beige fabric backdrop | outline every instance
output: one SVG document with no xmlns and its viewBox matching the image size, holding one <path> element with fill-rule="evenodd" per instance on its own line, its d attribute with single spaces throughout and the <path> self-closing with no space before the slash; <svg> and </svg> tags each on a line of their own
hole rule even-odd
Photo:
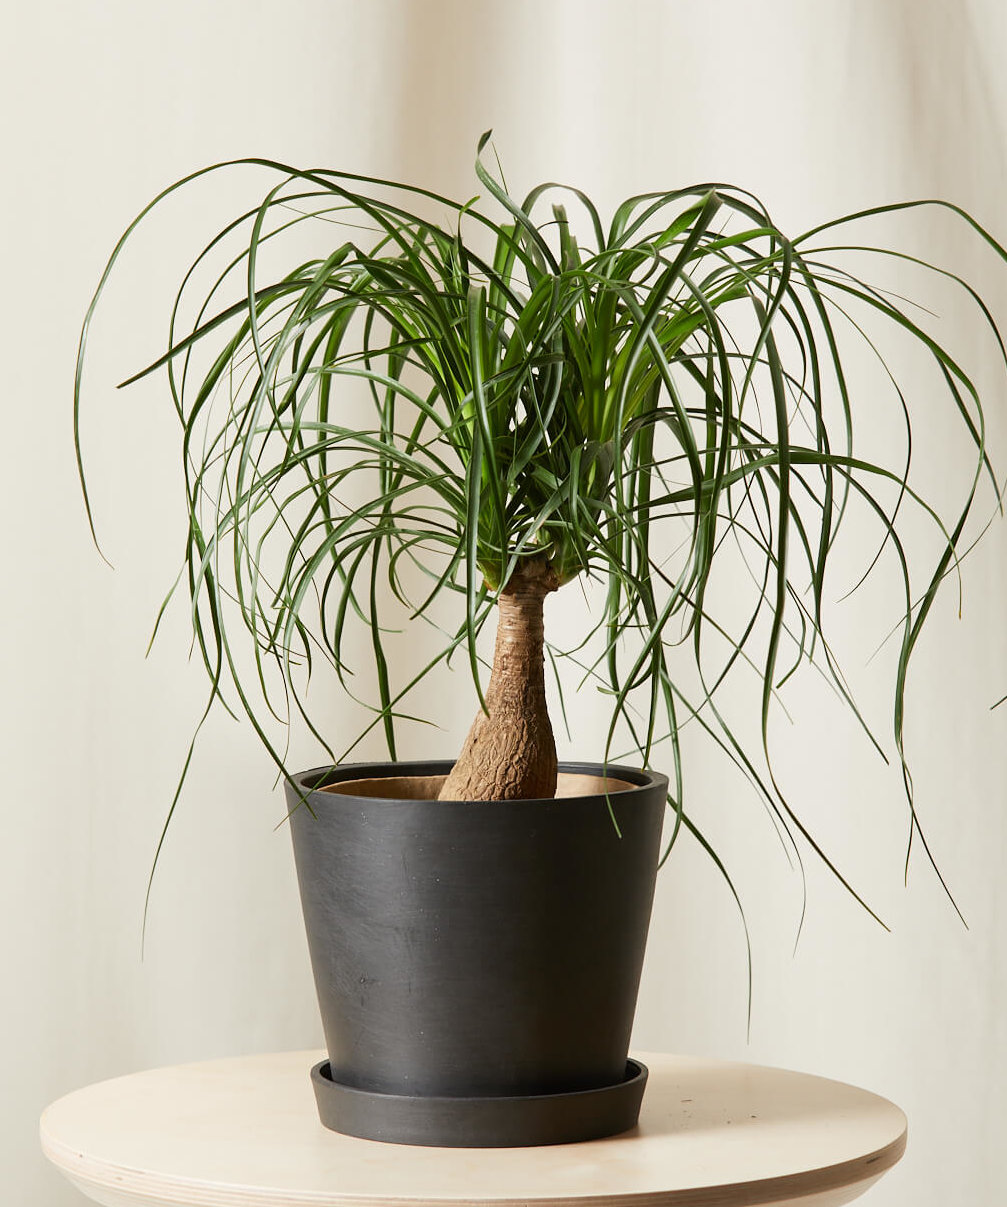
<svg viewBox="0 0 1007 1207">
<path fill-rule="evenodd" d="M 749 186 L 794 230 L 864 204 L 919 195 L 948 196 L 1004 235 L 1007 12 L 998 0 L 712 0 L 412 0 L 209 0 L 62 0 L 36 7 L 8 2 L 0 71 L 3 120 L 3 388 L 0 715 L 5 791 L 0 867 L 2 934 L 0 1153 L 7 1202 L 60 1207 L 80 1200 L 37 1155 L 35 1121 L 46 1101 L 83 1083 L 157 1064 L 318 1043 L 319 1035 L 286 838 L 267 763 L 251 735 L 219 717 L 207 728 L 154 885 L 145 960 L 139 960 L 139 925 L 150 858 L 203 689 L 198 666 L 185 664 L 185 608 L 172 612 L 162 643 L 143 660 L 152 619 L 182 546 L 171 418 L 156 384 L 116 396 L 110 387 L 159 345 L 166 297 L 183 257 L 244 192 L 233 180 L 179 201 L 137 241 L 96 330 L 87 429 L 97 511 L 114 574 L 89 547 L 68 429 L 72 367 L 79 320 L 107 250 L 128 218 L 164 183 L 210 160 L 250 153 L 400 177 L 467 197 L 476 190 L 470 168 L 477 135 L 490 125 L 517 191 L 546 177 L 575 182 L 610 204 L 633 191 L 718 178 Z M 869 756 L 846 721 L 807 686 L 789 698 L 809 710 L 782 745 L 781 773 L 816 827 L 894 926 L 883 934 L 811 863 L 807 927 L 792 956 L 801 893 L 758 810 L 727 773 L 701 759 L 692 772 L 692 796 L 735 873 L 748 910 L 756 961 L 751 1040 L 746 1042 L 744 945 L 735 912 L 711 865 L 684 843 L 663 875 L 639 1017 L 638 1044 L 798 1067 L 866 1085 L 900 1102 L 912 1120 L 909 1154 L 869 1200 L 878 1205 L 994 1204 L 1007 1199 L 1001 1139 L 1007 1119 L 1006 715 L 987 706 L 1007 689 L 1005 528 L 968 565 L 964 624 L 956 624 L 953 591 L 919 656 L 908 726 L 922 813 L 972 929 L 963 930 L 922 861 L 901 886 L 905 816 L 896 773 Z M 882 637 L 883 601 L 868 596 L 838 622 L 866 705 L 884 729 L 884 679 L 861 655 Z M 944 222 L 915 223 L 918 248 L 963 265 L 1007 320 L 1007 278 Z M 601 723 L 587 696 L 578 698 L 579 756 Z M 946 315 L 955 344 L 989 359 L 954 309 Z M 443 750 L 453 750 L 472 705 L 466 698 L 450 718 Z M 994 427 L 1005 449 L 1007 401 L 1001 385 Z M 351 727 L 352 710 L 333 701 L 331 726 Z"/>
</svg>

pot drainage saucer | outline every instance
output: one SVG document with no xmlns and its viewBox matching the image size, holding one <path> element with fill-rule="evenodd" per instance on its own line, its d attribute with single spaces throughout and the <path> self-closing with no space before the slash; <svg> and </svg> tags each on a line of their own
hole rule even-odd
<svg viewBox="0 0 1007 1207">
<path fill-rule="evenodd" d="M 636 1060 L 628 1060 L 624 1079 L 612 1085 L 573 1092 L 523 1096 L 468 1097 L 406 1096 L 356 1089 L 333 1080 L 328 1059 L 313 1067 L 311 1077 L 321 1121 L 325 1127 L 343 1134 L 393 1143 L 446 1147 L 520 1147 L 570 1143 L 601 1138 L 629 1130 L 636 1125 L 648 1074 L 646 1066 Z"/>
</svg>

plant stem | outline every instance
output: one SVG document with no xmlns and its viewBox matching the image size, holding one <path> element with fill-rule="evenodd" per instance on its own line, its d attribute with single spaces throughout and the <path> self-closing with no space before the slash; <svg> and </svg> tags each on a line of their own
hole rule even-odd
<svg viewBox="0 0 1007 1207">
<path fill-rule="evenodd" d="M 558 578 L 547 560 L 538 557 L 519 566 L 502 592 L 498 604 L 498 622 L 493 667 L 485 698 L 486 710 L 478 712 L 458 759 L 439 793 L 440 800 L 509 800 L 551 798 L 555 795 L 557 772 L 556 748 L 545 695 L 543 606 L 545 597 L 559 586 Z"/>
</svg>

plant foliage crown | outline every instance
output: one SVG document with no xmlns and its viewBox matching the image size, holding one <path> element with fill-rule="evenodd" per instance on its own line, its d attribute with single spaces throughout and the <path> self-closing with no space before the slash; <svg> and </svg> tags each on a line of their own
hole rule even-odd
<svg viewBox="0 0 1007 1207">
<path fill-rule="evenodd" d="M 673 751 L 676 819 L 707 845 L 685 808 L 678 732 L 687 719 L 705 731 L 752 780 L 790 834 L 800 833 L 838 874 L 778 789 L 769 762 L 768 721 L 775 690 L 803 660 L 814 660 L 854 709 L 823 634 L 825 571 L 851 500 L 876 518 L 880 542 L 868 569 L 885 551 L 901 575 L 903 602 L 894 698 L 894 743 L 903 765 L 903 699 L 909 660 L 941 580 L 952 570 L 982 475 L 1000 495 L 986 451 L 983 407 L 971 378 L 901 302 L 841 268 L 841 253 L 866 249 L 826 243 L 847 223 L 926 204 L 950 209 L 1004 259 L 1004 249 L 965 212 L 940 201 L 878 207 L 786 239 L 757 198 L 737 188 L 710 184 L 629 198 L 606 224 L 584 193 L 543 184 L 518 204 L 482 162 L 483 136 L 475 170 L 503 217 L 416 188 L 330 171 L 302 171 L 265 160 L 233 161 L 278 172 L 276 187 L 210 241 L 186 274 L 173 307 L 167 351 L 133 379 L 164 368 L 181 426 L 188 513 L 185 567 L 196 637 L 216 698 L 250 717 L 282 768 L 268 717 L 308 716 L 299 669 L 326 660 L 350 691 L 351 633 L 368 632 L 378 684 L 370 728 L 382 726 L 392 758 L 406 697 L 436 667 L 462 648 L 479 685 L 477 636 L 497 596 L 524 558 L 546 558 L 559 580 L 600 583 L 592 629 L 566 656 L 611 699 L 608 756 L 621 741 L 647 766 L 660 740 Z M 906 427 L 906 457 L 896 466 L 857 457 L 846 342 L 876 352 L 873 331 L 887 325 L 909 334 L 930 359 L 936 383 L 975 448 L 974 467 L 956 514 L 945 519 L 909 483 L 912 404 L 892 373 L 886 382 Z M 393 682 L 381 609 L 393 601 L 437 635 L 435 655 L 406 683 Z M 753 670 L 759 679 L 762 751 L 747 750 L 717 706 L 723 685 L 734 668 Z M 720 619 L 707 588 L 727 542 L 742 556 L 755 587 L 745 616 Z M 336 248 L 274 276 L 261 265 L 307 224 L 345 232 Z M 917 586 L 897 523 L 908 507 L 927 517 L 940 537 L 940 554 Z M 958 286 L 1004 350 L 995 323 L 974 289 L 955 275 L 888 248 L 870 248 L 873 255 L 927 269 Z M 123 244 L 151 208 L 201 172 L 167 188 L 134 222 L 115 249 L 84 324 L 76 385 L 76 416 L 89 320 Z M 444 630 L 433 605 L 451 591 L 465 602 L 460 624 Z M 251 679 L 234 644 L 248 636 L 257 668 Z M 678 668 L 691 651 L 692 690 Z M 573 219 L 556 199 L 565 194 L 576 207 Z M 210 285 L 191 300 L 211 264 Z"/>
</svg>

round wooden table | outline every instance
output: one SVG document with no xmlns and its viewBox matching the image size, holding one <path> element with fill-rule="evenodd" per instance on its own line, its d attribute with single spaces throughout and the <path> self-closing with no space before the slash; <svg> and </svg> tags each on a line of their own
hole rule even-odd
<svg viewBox="0 0 1007 1207">
<path fill-rule="evenodd" d="M 308 1072 L 323 1054 L 302 1052 L 244 1057 L 152 1070 L 95 1084 L 56 1101 L 41 1116 L 43 1152 L 84 1194 L 107 1207 L 472 1207 L 733 1207 L 800 1203 L 801 1207 L 837 1207 L 858 1197 L 903 1155 L 907 1123 L 901 1111 L 883 1098 L 845 1084 L 783 1070 L 679 1056 L 639 1054 L 651 1071 L 638 1128 L 623 1135 L 585 1143 L 526 1149 L 443 1149 L 395 1145 L 350 1138 L 325 1130 L 318 1121 Z"/>
</svg>

